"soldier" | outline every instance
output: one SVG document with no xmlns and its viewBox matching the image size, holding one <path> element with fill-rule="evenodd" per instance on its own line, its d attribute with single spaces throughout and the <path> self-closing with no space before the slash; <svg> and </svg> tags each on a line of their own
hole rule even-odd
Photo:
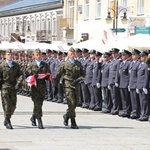
<svg viewBox="0 0 150 150">
<path fill-rule="evenodd" d="M 32 126 L 36 126 L 36 118 L 38 121 L 38 127 L 39 129 L 43 129 L 42 116 L 42 107 L 45 95 L 46 87 L 46 82 L 44 81 L 49 79 L 49 76 L 46 76 L 46 78 L 40 79 L 38 77 L 39 75 L 37 74 L 43 74 L 50 73 L 50 70 L 48 64 L 43 61 L 42 60 L 41 55 L 41 51 L 38 49 L 37 48 L 34 52 L 34 57 L 35 61 L 31 62 L 29 66 L 27 67 L 26 72 L 25 71 L 26 76 L 34 75 L 35 76 L 37 85 L 35 86 L 36 85 L 31 86 L 31 96 L 34 106 L 33 110 L 33 114 L 31 118 Z"/>
<path fill-rule="evenodd" d="M 111 61 L 109 68 L 109 75 L 108 84 L 108 88 L 109 88 L 111 93 L 111 97 L 113 105 L 111 112 L 112 115 L 118 115 L 120 107 L 120 94 L 119 87 L 116 87 L 115 84 L 115 79 L 117 70 L 117 66 L 120 65 L 120 60 L 121 62 L 119 51 L 120 50 L 116 48 L 112 48 L 112 55 L 113 59 Z"/>
<path fill-rule="evenodd" d="M 3 61 L 0 65 L 0 74 L 2 82 L 1 94 L 2 104 L 4 112 L 5 119 L 4 121 L 4 125 L 5 125 L 7 129 L 13 129 L 10 119 L 14 112 L 16 107 L 17 99 L 17 91 L 19 88 L 21 84 L 22 78 L 22 73 L 18 64 L 12 60 L 12 50 L 6 50 L 6 52 L 5 56 L 6 60 Z"/>
<path fill-rule="evenodd" d="M 80 62 L 76 60 L 75 59 L 75 50 L 71 47 L 68 52 L 68 57 L 69 59 L 67 61 L 63 62 L 58 71 L 58 73 L 55 79 L 55 94 L 57 93 L 58 89 L 57 87 L 61 77 L 62 77 L 63 74 L 64 81 L 65 93 L 68 104 L 68 106 L 67 113 L 63 115 L 64 121 L 64 125 L 67 126 L 68 126 L 68 121 L 70 117 L 71 119 L 71 128 L 76 129 L 78 129 L 78 127 L 75 120 L 76 115 L 75 110 L 76 107 L 78 103 L 79 95 L 79 83 L 84 77 L 84 73 L 83 68 Z"/>
<path fill-rule="evenodd" d="M 127 59 L 131 56 L 131 52 L 130 52 L 127 50 L 122 50 L 124 51 L 120 54 L 122 55 L 121 57 L 122 61 L 119 66 L 118 64 L 117 71 L 117 73 L 115 81 L 115 86 L 118 87 L 119 87 L 121 96 L 122 108 L 122 113 L 119 114 L 119 116 L 126 117 L 130 117 L 131 110 L 131 106 L 130 95 L 128 90 L 129 80 L 129 73 L 130 61 Z"/>
<path fill-rule="evenodd" d="M 142 51 L 144 52 L 141 52 L 140 57 L 141 55 L 140 61 L 141 59 L 141 64 L 139 66 L 137 74 L 137 84 L 136 91 L 139 95 L 140 103 L 140 118 L 137 119 L 140 121 L 148 121 L 149 113 L 149 79 L 148 64 L 147 66 L 146 62 L 148 55 L 149 54 L 145 51 Z"/>
<path fill-rule="evenodd" d="M 96 111 L 101 111 L 102 109 L 102 95 L 100 82 L 101 80 L 101 63 L 100 58 L 101 60 L 102 53 L 97 51 L 95 55 L 95 59 L 93 67 L 93 71 L 92 84 L 91 82 L 92 88 L 92 94 L 93 96 L 91 98 L 90 107 L 93 107 L 93 110 Z"/>
<path fill-rule="evenodd" d="M 104 104 L 104 108 L 103 113 L 110 113 L 112 108 L 112 101 L 110 91 L 108 88 L 109 71 L 110 59 L 111 54 L 109 52 L 105 52 L 104 54 L 103 52 L 103 62 L 101 68 L 101 85 L 103 92 Z"/>
<path fill-rule="evenodd" d="M 131 105 L 132 107 L 130 108 L 132 108 L 130 116 L 131 119 L 135 119 L 139 118 L 140 113 L 140 109 L 139 96 L 136 92 L 137 76 L 137 72 L 140 64 L 139 57 L 140 59 L 139 53 L 140 55 L 140 51 L 136 49 L 133 49 L 132 52 L 132 62 L 130 63 L 129 72 L 129 85 L 128 90 L 130 91 Z"/>
</svg>

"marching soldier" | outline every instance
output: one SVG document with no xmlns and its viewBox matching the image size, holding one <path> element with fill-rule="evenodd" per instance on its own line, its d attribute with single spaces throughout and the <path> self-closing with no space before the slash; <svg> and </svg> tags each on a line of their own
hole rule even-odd
<svg viewBox="0 0 150 150">
<path fill-rule="evenodd" d="M 136 49 L 133 49 L 132 52 L 132 62 L 130 63 L 129 72 L 129 85 L 128 90 L 130 91 L 131 105 L 132 107 L 130 108 L 132 108 L 130 116 L 131 119 L 135 119 L 139 118 L 140 113 L 140 109 L 139 96 L 136 92 L 137 80 L 137 74 L 140 63 L 139 58 L 140 58 L 139 53 L 140 55 L 140 51 Z"/>
<path fill-rule="evenodd" d="M 39 129 L 43 129 L 42 116 L 42 107 L 45 95 L 46 88 L 46 84 L 47 83 L 44 81 L 49 79 L 49 76 L 48 76 L 43 79 L 39 79 L 38 77 L 39 75 L 37 74 L 43 74 L 50 73 L 50 70 L 48 64 L 43 61 L 42 60 L 41 55 L 41 51 L 38 49 L 37 48 L 34 52 L 34 57 L 35 61 L 32 62 L 27 68 L 25 74 L 26 72 L 26 76 L 34 75 L 36 79 L 37 85 L 35 86 L 36 85 L 31 86 L 31 96 L 34 106 L 33 110 L 33 114 L 30 120 L 31 120 L 33 126 L 36 126 L 36 118 L 38 121 L 38 127 Z"/>
<path fill-rule="evenodd" d="M 2 105 L 4 112 L 5 119 L 4 121 L 4 125 L 5 125 L 7 129 L 13 129 L 10 119 L 14 112 L 16 108 L 17 98 L 17 91 L 20 87 L 22 79 L 22 72 L 18 63 L 14 62 L 12 59 L 12 51 L 10 50 L 6 50 L 6 52 L 5 56 L 6 60 L 3 61 L 0 65 L 0 73 L 2 85 L 1 92 Z"/>
<path fill-rule="evenodd" d="M 79 95 L 79 89 L 80 91 L 79 84 L 79 83 L 82 79 L 83 81 L 84 76 L 85 72 L 84 74 L 83 68 L 80 62 L 76 60 L 75 59 L 75 50 L 71 47 L 68 52 L 68 60 L 64 62 L 63 62 L 58 71 L 58 73 L 55 79 L 55 93 L 59 92 L 58 91 L 58 83 L 60 82 L 60 78 L 61 78 L 63 74 L 64 83 L 65 93 L 68 104 L 68 106 L 67 113 L 63 116 L 64 120 L 64 125 L 67 126 L 68 126 L 68 121 L 70 117 L 71 119 L 71 128 L 76 129 L 78 129 L 78 127 L 75 120 L 76 115 L 75 110 L 78 103 Z"/>
<path fill-rule="evenodd" d="M 120 65 L 118 65 L 116 78 L 115 81 L 115 85 L 117 88 L 118 86 L 120 90 L 121 100 L 122 106 L 122 110 L 123 112 L 119 114 L 119 116 L 126 117 L 130 117 L 131 110 L 131 106 L 130 95 L 128 90 L 129 80 L 129 73 L 130 61 L 127 59 L 131 56 L 131 52 L 130 52 L 127 50 L 123 50 L 123 51 L 121 54 L 122 63 L 121 61 Z"/>
</svg>

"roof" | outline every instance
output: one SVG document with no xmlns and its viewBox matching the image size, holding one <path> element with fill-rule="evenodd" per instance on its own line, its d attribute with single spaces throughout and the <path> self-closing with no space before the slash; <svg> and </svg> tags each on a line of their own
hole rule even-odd
<svg viewBox="0 0 150 150">
<path fill-rule="evenodd" d="M 28 10 L 32 8 L 32 9 L 40 7 L 48 6 L 60 3 L 62 3 L 62 0 L 18 0 L 14 2 L 4 6 L 0 7 L 0 13 L 3 13 L 1 14 L 6 13 L 20 11 Z"/>
</svg>

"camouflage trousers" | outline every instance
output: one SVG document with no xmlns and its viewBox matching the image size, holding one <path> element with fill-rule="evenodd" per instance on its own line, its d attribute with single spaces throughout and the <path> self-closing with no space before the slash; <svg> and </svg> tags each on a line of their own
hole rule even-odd
<svg viewBox="0 0 150 150">
<path fill-rule="evenodd" d="M 78 104 L 79 97 L 80 87 L 78 86 L 77 85 L 75 89 L 71 88 L 65 88 L 65 93 L 68 105 L 67 113 L 70 119 L 71 118 L 75 118 L 76 116 L 75 110 Z"/>
<path fill-rule="evenodd" d="M 4 112 L 4 114 L 5 118 L 10 119 L 14 112 L 16 108 L 17 98 L 17 93 L 16 95 L 17 91 L 13 88 L 3 88 L 2 87 L 1 92 L 2 105 Z"/>
<path fill-rule="evenodd" d="M 46 85 L 45 84 L 43 85 L 39 85 L 35 87 L 36 86 L 32 86 L 31 89 L 32 93 L 31 91 L 31 97 L 34 105 L 33 112 L 33 116 L 36 118 L 41 118 L 43 114 L 42 111 L 42 107 L 45 96 L 46 89 Z"/>
</svg>

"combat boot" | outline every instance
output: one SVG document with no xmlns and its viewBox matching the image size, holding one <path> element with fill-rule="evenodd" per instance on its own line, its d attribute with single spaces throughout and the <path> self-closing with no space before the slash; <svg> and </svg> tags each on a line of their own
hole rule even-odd
<svg viewBox="0 0 150 150">
<path fill-rule="evenodd" d="M 79 129 L 76 123 L 75 118 L 71 118 L 71 128 L 74 129 Z"/>
<path fill-rule="evenodd" d="M 36 119 L 38 120 L 38 128 L 40 129 L 44 129 L 43 125 L 42 120 L 41 118 Z"/>
<path fill-rule="evenodd" d="M 36 126 L 36 119 L 33 115 L 30 119 L 31 123 L 32 121 L 32 126 Z"/>
<path fill-rule="evenodd" d="M 13 129 L 13 128 L 11 124 L 10 119 L 5 118 L 7 119 L 4 120 L 4 127 L 5 125 L 7 129 Z"/>
<path fill-rule="evenodd" d="M 65 126 L 68 126 L 68 122 L 69 118 L 68 114 L 64 114 L 63 116 L 64 122 L 63 122 Z"/>
</svg>

